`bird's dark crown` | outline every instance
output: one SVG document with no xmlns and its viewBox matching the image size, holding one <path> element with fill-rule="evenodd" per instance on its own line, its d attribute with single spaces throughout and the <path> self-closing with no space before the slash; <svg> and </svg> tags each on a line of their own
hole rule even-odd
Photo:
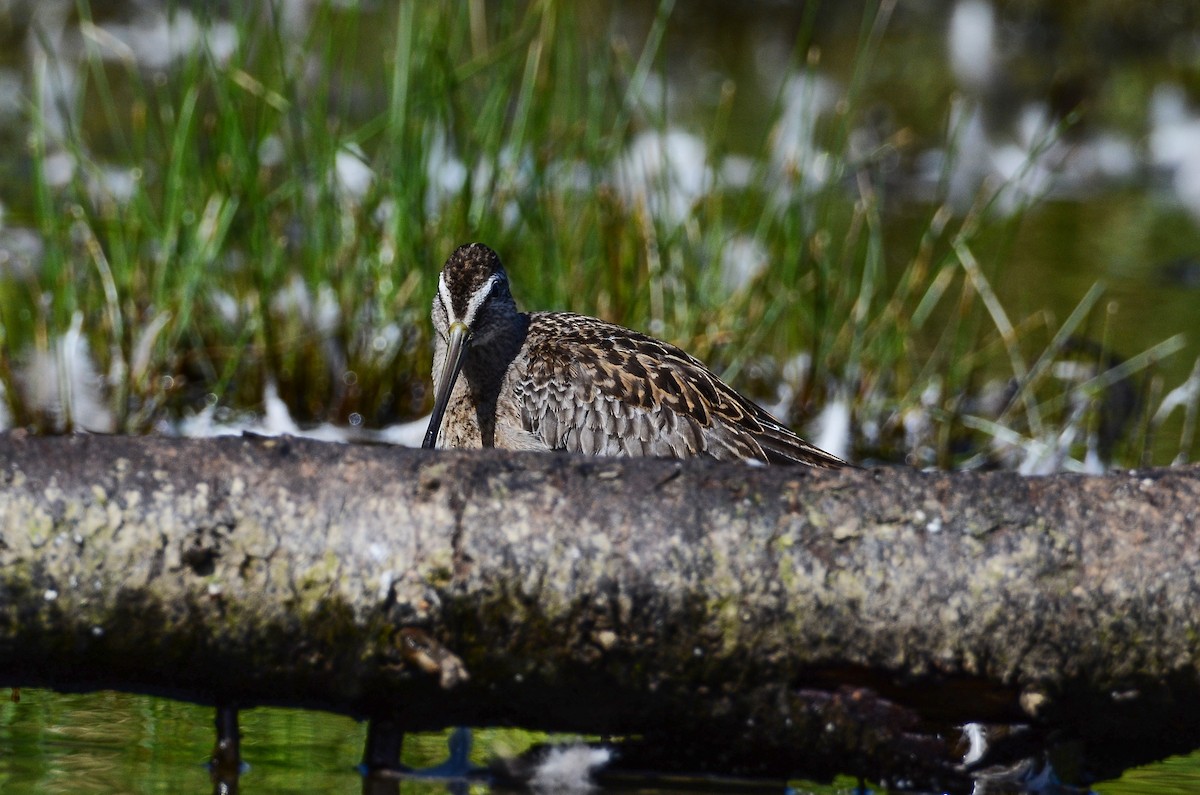
<svg viewBox="0 0 1200 795">
<path fill-rule="evenodd" d="M 481 243 L 470 243 L 459 247 L 448 257 L 441 274 L 452 306 L 448 307 L 455 318 L 467 319 L 472 298 L 489 284 L 496 275 L 502 283 L 507 284 L 507 277 L 499 257 L 491 248 Z"/>
</svg>

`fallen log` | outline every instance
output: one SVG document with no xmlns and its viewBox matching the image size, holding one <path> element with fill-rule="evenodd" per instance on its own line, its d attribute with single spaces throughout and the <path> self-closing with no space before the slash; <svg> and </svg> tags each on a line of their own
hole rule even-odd
<svg viewBox="0 0 1200 795">
<path fill-rule="evenodd" d="M 301 706 L 387 720 L 401 731 L 498 724 L 645 738 L 623 758 L 633 764 L 743 774 L 825 776 L 837 773 L 965 786 L 956 726 L 969 722 L 1028 727 L 1009 734 L 1025 755 L 1071 751 L 1075 779 L 1111 777 L 1123 768 L 1200 747 L 1200 467 L 1030 478 L 1007 473 L 924 473 L 903 469 L 834 472 L 689 462 L 343 446 L 289 438 L 173 439 L 87 436 L 37 437 L 17 432 L 0 436 L 0 684 L 75 689 L 118 688 L 216 704 Z"/>
</svg>

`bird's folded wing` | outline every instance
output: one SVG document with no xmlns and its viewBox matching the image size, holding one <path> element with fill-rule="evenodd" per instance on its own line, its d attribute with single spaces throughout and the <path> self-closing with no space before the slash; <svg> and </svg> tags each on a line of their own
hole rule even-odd
<svg viewBox="0 0 1200 795">
<path fill-rule="evenodd" d="M 722 460 L 755 460 L 767 463 L 797 463 L 829 467 L 845 466 L 841 460 L 810 445 L 717 378 L 703 364 L 676 347 L 613 324 L 566 313 L 536 313 L 531 317 L 528 366 L 514 384 L 525 430 L 540 438 L 549 448 L 589 454 L 678 457 L 705 455 Z"/>
</svg>

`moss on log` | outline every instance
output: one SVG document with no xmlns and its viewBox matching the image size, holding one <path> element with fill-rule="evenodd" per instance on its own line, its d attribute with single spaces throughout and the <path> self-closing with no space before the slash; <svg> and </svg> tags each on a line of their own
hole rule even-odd
<svg viewBox="0 0 1200 795">
<path fill-rule="evenodd" d="M 957 774 L 953 726 L 970 721 L 1027 726 L 1039 749 L 1071 746 L 1087 778 L 1200 745 L 1200 470 L 1194 467 L 1087 477 L 1024 478 L 1008 473 L 931 474 L 901 469 L 833 472 L 690 462 L 342 446 L 287 438 L 164 439 L 86 436 L 47 438 L 16 433 L 0 436 L 0 683 L 74 689 L 112 687 L 208 702 L 307 706 L 362 716 L 386 714 L 405 730 L 493 724 L 649 737 L 647 763 L 689 765 L 711 770 L 819 776 L 839 772 L 951 782 Z M 412 628 L 431 638 L 432 649 L 405 649 Z"/>
</svg>

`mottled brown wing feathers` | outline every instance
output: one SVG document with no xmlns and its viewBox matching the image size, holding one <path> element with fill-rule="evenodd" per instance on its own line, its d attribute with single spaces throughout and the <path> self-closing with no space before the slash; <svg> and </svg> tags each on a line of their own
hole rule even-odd
<svg viewBox="0 0 1200 795">
<path fill-rule="evenodd" d="M 549 447 L 593 454 L 686 457 L 705 454 L 722 460 L 757 460 L 769 463 L 800 463 L 821 467 L 846 466 L 841 460 L 810 445 L 717 378 L 703 364 L 676 347 L 631 330 L 588 317 L 566 313 L 532 313 L 524 369 L 516 383 L 525 429 L 541 437 Z"/>
</svg>

